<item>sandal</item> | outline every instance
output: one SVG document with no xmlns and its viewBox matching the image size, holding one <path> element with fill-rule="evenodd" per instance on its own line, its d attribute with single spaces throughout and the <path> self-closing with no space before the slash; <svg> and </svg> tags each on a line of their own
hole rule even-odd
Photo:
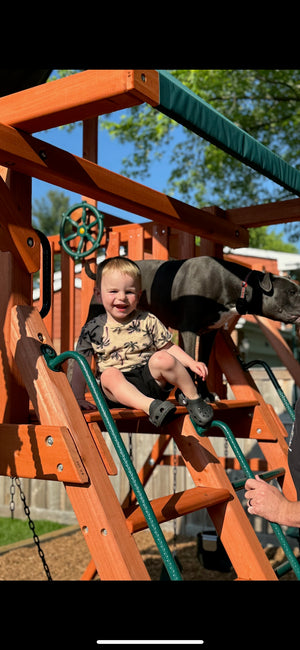
<svg viewBox="0 0 300 650">
<path fill-rule="evenodd" d="M 170 402 L 166 401 L 162 401 L 157 399 L 151 403 L 149 413 L 149 419 L 151 423 L 158 427 L 170 421 L 176 410 L 176 406 Z"/>
<path fill-rule="evenodd" d="M 193 400 L 189 400 L 181 391 L 176 394 L 176 398 L 179 404 L 186 406 L 188 412 L 191 417 L 196 425 L 203 427 L 208 426 L 212 421 L 214 416 L 214 412 L 212 407 L 199 396 L 199 397 Z"/>
</svg>

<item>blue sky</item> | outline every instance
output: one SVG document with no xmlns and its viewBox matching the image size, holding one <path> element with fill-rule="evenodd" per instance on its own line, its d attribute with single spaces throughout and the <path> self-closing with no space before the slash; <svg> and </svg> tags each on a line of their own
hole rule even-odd
<svg viewBox="0 0 300 650">
<path fill-rule="evenodd" d="M 117 173 L 121 173 L 122 160 L 133 151 L 133 145 L 127 144 L 122 145 L 116 140 L 112 139 L 106 131 L 99 129 L 98 138 L 98 164 Z M 74 129 L 70 132 L 65 129 L 53 129 L 36 134 L 39 139 L 70 152 L 75 155 L 82 156 L 82 128 L 79 122 Z M 161 161 L 152 164 L 150 177 L 145 180 L 136 178 L 136 180 L 152 188 L 162 192 L 165 191 L 170 170 L 167 162 Z M 32 195 L 33 201 L 46 196 L 47 192 L 51 189 L 56 189 L 63 192 L 70 197 L 70 206 L 82 201 L 81 196 L 67 190 L 43 182 L 33 178 L 32 189 Z M 122 218 L 137 222 L 146 221 L 141 217 L 127 213 L 112 206 L 98 202 L 98 209 Z M 278 232 L 283 231 L 283 226 L 271 226 Z M 116 121 L 124 111 L 123 110 L 114 114 Z M 287 240 L 285 236 L 282 239 Z"/>
<path fill-rule="evenodd" d="M 133 145 L 127 144 L 122 145 L 116 140 L 111 138 L 107 132 L 99 129 L 98 136 L 98 164 L 117 173 L 121 173 L 122 161 L 133 149 Z M 75 155 L 82 156 L 82 126 L 78 123 L 74 129 L 70 132 L 65 129 L 61 129 L 57 128 L 35 134 L 37 138 L 48 143 L 61 148 Z M 151 168 L 151 176 L 145 180 L 139 179 L 134 179 L 159 191 L 165 191 L 167 181 L 169 174 L 169 168 L 164 164 L 154 163 Z M 98 202 L 98 209 L 105 211 L 121 218 L 139 222 L 146 221 L 142 217 L 122 211 L 112 206 Z M 40 181 L 37 179 L 33 179 L 32 190 L 32 196 L 33 200 L 40 199 L 47 194 L 50 189 L 57 189 L 52 185 Z M 63 192 L 70 197 L 70 206 L 81 201 L 81 196 L 62 188 L 56 188 Z M 114 114 L 117 120 L 120 117 L 121 111 Z"/>
</svg>

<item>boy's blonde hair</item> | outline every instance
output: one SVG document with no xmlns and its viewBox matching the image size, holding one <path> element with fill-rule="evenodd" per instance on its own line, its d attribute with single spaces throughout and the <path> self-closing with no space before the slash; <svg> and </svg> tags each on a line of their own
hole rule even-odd
<svg viewBox="0 0 300 650">
<path fill-rule="evenodd" d="M 96 284 L 99 289 L 101 288 L 101 284 L 102 276 L 109 272 L 118 270 L 122 274 L 126 274 L 139 283 L 139 287 L 141 284 L 141 272 L 137 264 L 133 261 L 128 258 L 119 256 L 105 259 L 98 265 L 96 279 Z"/>
</svg>

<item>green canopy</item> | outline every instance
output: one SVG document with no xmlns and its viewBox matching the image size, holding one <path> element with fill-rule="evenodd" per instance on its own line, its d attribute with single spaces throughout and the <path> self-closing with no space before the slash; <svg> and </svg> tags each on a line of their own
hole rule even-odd
<svg viewBox="0 0 300 650">
<path fill-rule="evenodd" d="M 226 152 L 296 195 L 300 196 L 300 172 L 286 162 L 279 156 L 260 143 L 225 117 L 190 90 L 166 71 L 159 71 L 160 103 L 156 108 L 168 116 Z"/>
</svg>

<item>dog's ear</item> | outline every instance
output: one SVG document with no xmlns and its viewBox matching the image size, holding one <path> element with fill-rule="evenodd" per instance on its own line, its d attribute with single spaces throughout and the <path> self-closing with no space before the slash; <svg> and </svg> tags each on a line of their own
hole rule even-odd
<svg viewBox="0 0 300 650">
<path fill-rule="evenodd" d="M 263 291 L 268 292 L 270 292 L 272 289 L 272 282 L 270 273 L 265 273 L 262 280 L 258 282 Z"/>
</svg>

